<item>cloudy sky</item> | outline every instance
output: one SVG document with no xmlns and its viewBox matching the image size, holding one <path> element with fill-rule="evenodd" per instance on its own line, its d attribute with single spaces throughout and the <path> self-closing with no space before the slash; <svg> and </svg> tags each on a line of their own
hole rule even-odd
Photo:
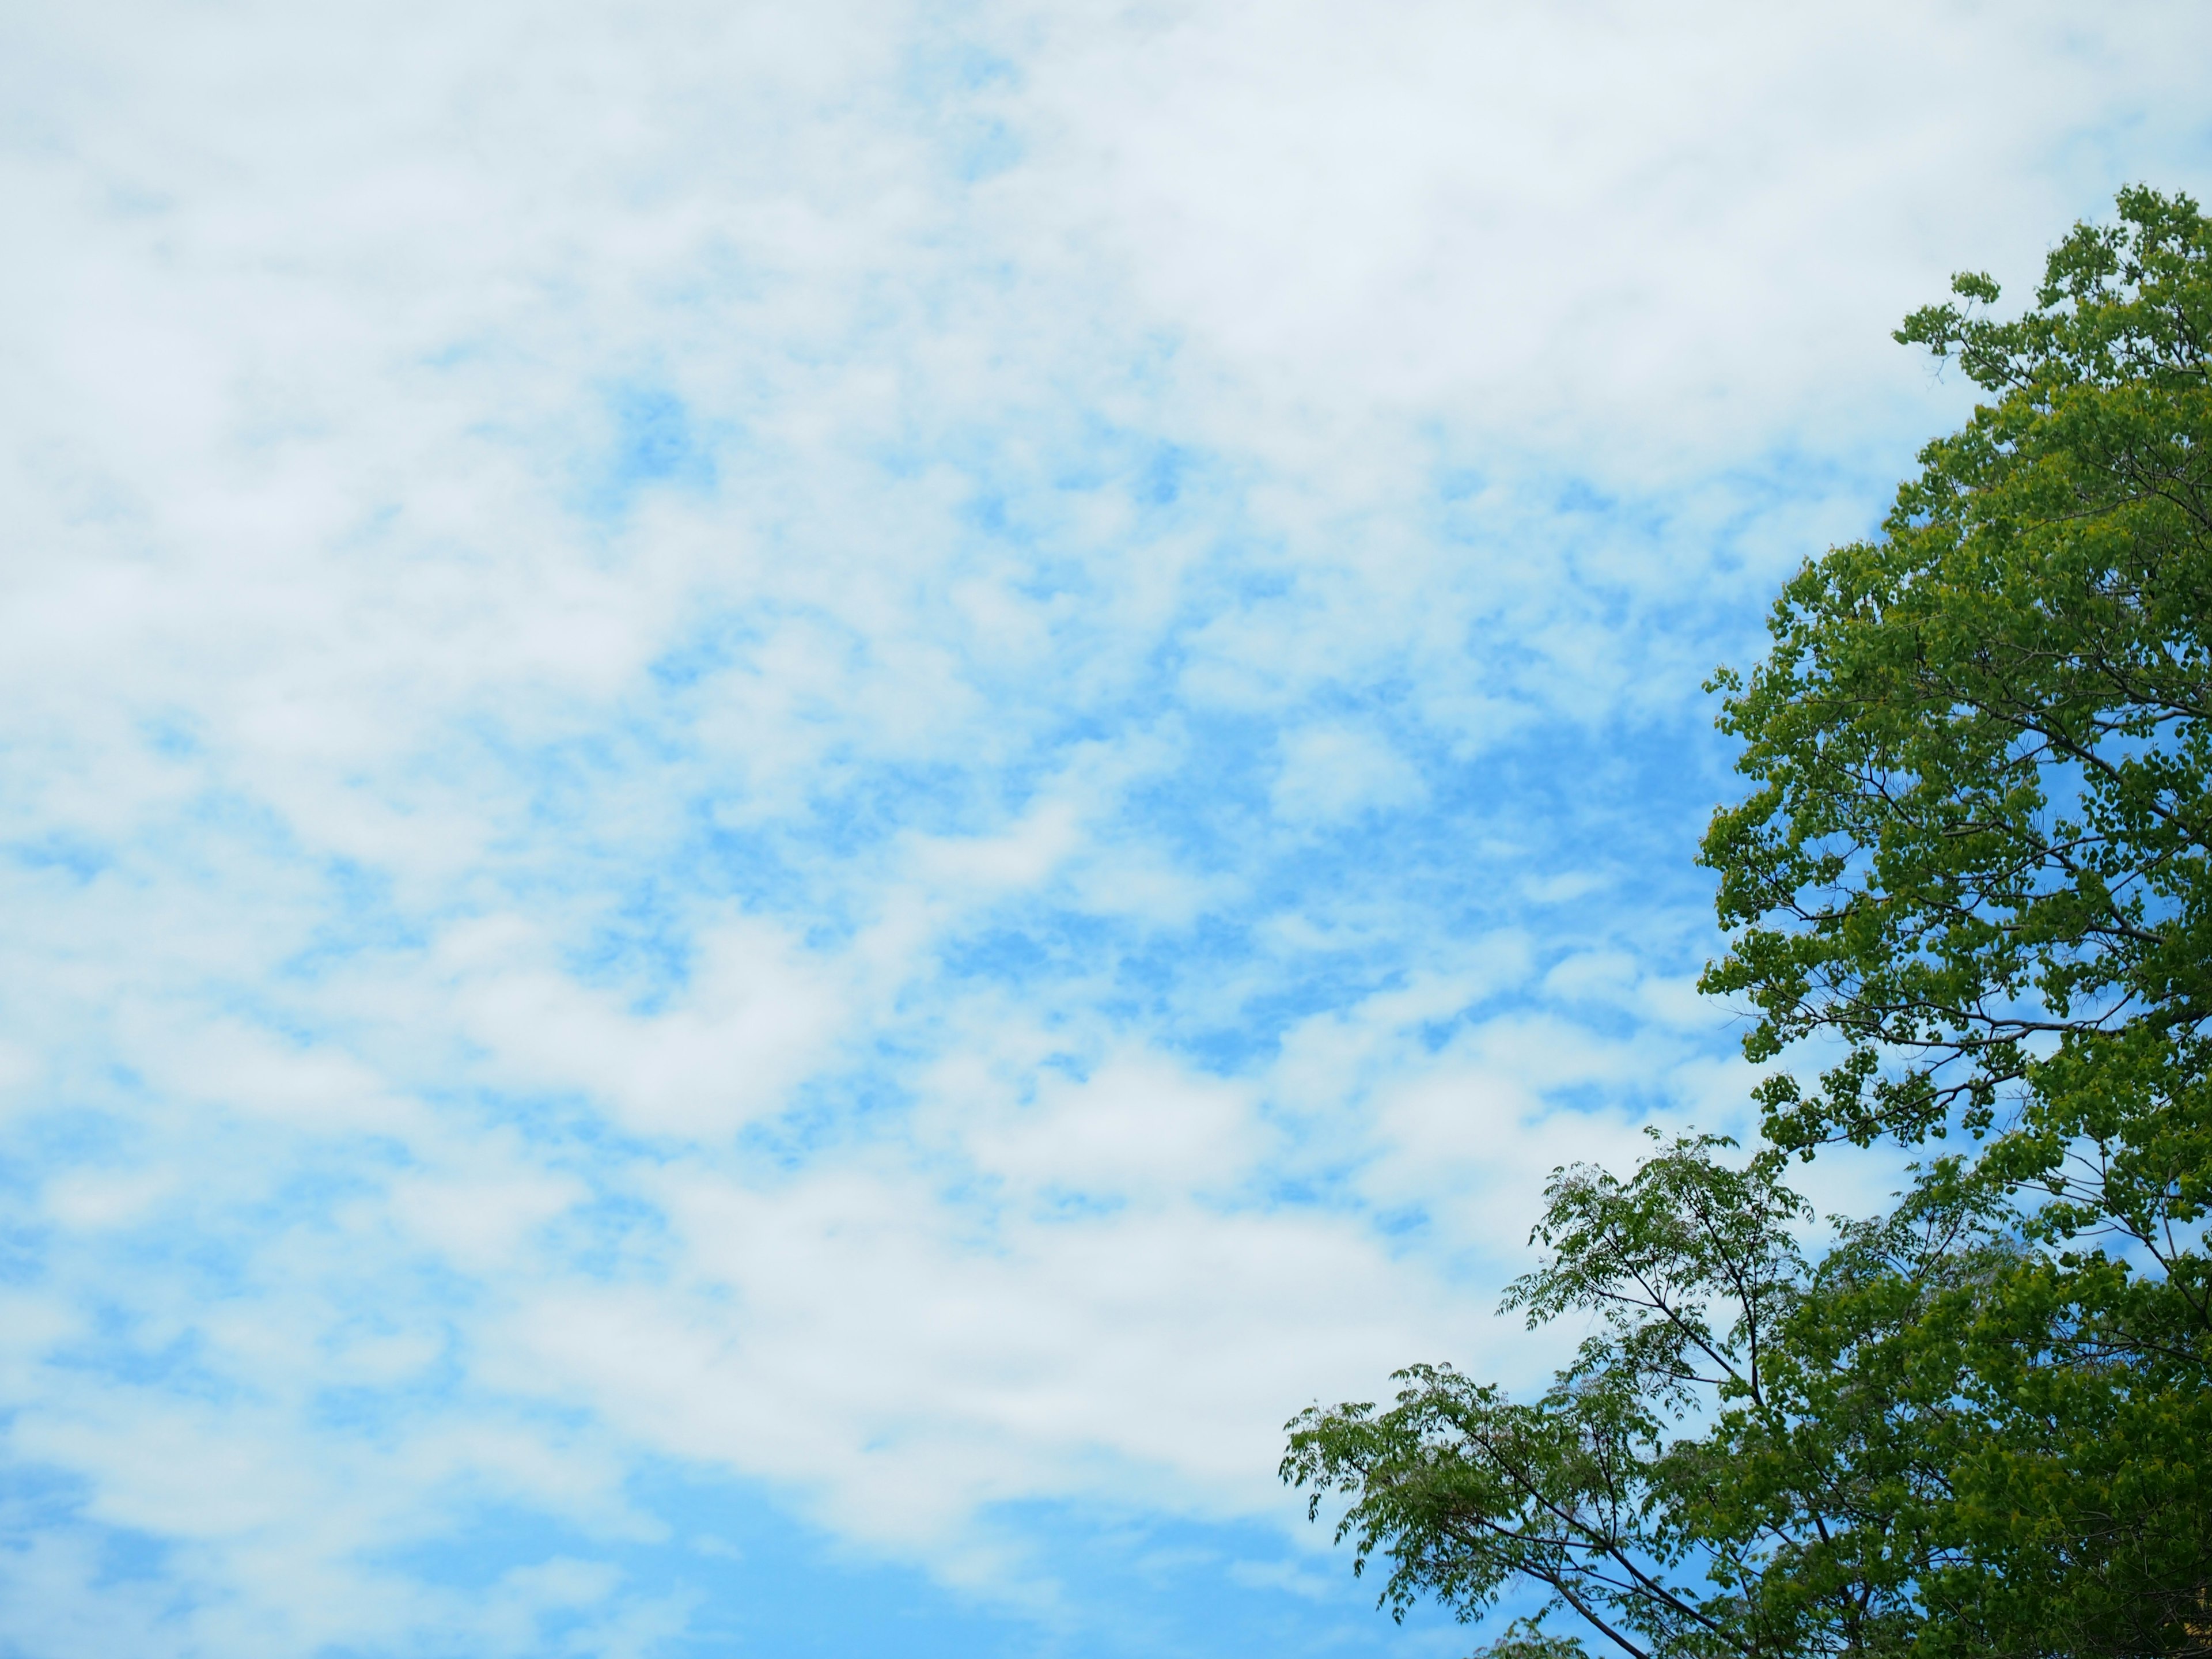
<svg viewBox="0 0 2212 1659">
<path fill-rule="evenodd" d="M 1964 267 L 2027 289 L 2048 246 L 2124 182 L 2212 187 L 2211 9 L 2172 5 L 1051 3 L 15 3 L 0 22 L 0 1652 L 13 1659 L 496 1656 L 1456 1656 L 1474 1638 L 1437 1619 L 1395 1628 L 1273 1478 L 1285 1418 L 1431 1358 L 1524 1385 L 1555 1356 L 1492 1312 L 1554 1164 L 1632 1156 L 1644 1123 L 1744 1124 L 1735 1026 L 1690 988 L 1716 942 L 1694 840 L 1731 781 L 1702 678 L 1756 653 L 1766 596 L 1797 560 L 1871 526 L 1916 448 L 1969 401 L 1887 334 Z"/>
</svg>

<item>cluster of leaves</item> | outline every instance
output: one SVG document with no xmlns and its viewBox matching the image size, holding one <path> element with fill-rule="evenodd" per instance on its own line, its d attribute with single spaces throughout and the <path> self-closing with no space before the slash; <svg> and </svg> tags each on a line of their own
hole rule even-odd
<svg viewBox="0 0 2212 1659">
<path fill-rule="evenodd" d="M 1836 1058 L 1809 1079 L 1778 1067 L 1759 1087 L 1768 1146 L 1738 1167 L 1709 1139 L 1668 1145 L 1625 1182 L 1585 1168 L 1559 1173 L 1538 1234 L 1546 1258 L 1508 1297 L 1535 1324 L 1577 1313 L 1598 1327 L 1541 1400 L 1518 1404 L 1446 1367 L 1411 1369 L 1395 1407 L 1347 1405 L 1294 1419 L 1285 1479 L 1352 1498 L 1340 1535 L 1392 1564 L 1384 1598 L 1400 1610 L 1430 1595 L 1472 1619 L 1513 1586 L 1542 1586 L 1547 1606 L 1492 1646 L 1498 1659 L 1552 1659 L 1582 1639 L 1546 1633 L 1554 1615 L 1632 1655 L 2212 1655 L 2212 225 L 2187 198 L 2123 191 L 2115 226 L 2079 228 L 2058 247 L 2027 315 L 1994 320 L 1995 283 L 1963 276 L 1956 302 L 1917 313 L 1898 337 L 1955 362 L 1991 396 L 1962 431 L 1929 445 L 1880 536 L 1808 563 L 1778 601 L 1766 660 L 1716 683 L 1753 793 L 1717 814 L 1704 848 L 1731 943 L 1704 988 L 1751 1006 L 1750 1057 L 1785 1061 L 1811 1040 Z M 1808 1215 L 1784 1182 L 1788 1159 L 1839 1141 L 1919 1145 L 1945 1140 L 1891 1215 L 1841 1228 L 1817 1261 L 1799 1254 Z"/>
<path fill-rule="evenodd" d="M 1814 1033 L 1841 1040 L 1846 1054 L 1808 1090 L 1779 1073 L 1764 1088 L 1768 1131 L 1784 1146 L 1991 1130 L 2008 1105 L 2020 1109 L 1998 1145 L 2010 1176 L 2063 1178 L 2076 1199 L 2051 1212 L 2061 1231 L 2102 1212 L 2155 1249 L 2161 1221 L 2201 1217 L 2212 1149 L 2204 1024 L 2212 1010 L 2212 672 L 2206 633 L 2212 578 L 2212 246 L 2193 203 L 2125 191 L 2118 228 L 2080 228 L 2053 255 L 2036 310 L 2009 323 L 1969 317 L 1955 303 L 1917 313 L 1899 335 L 1954 358 L 1994 397 L 1960 433 L 1929 445 L 1878 540 L 1839 548 L 1799 573 L 1777 603 L 1772 653 L 1745 684 L 1726 674 L 1723 728 L 1746 740 L 1740 767 L 1759 787 L 1713 820 L 1702 859 L 1720 874 L 1723 925 L 1741 930 L 1704 988 L 1749 1000 L 1759 1017 L 1746 1051 L 1762 1061 Z M 1956 284 L 1969 300 L 1994 299 L 1994 284 L 1970 275 Z M 2082 1141 L 2108 1149 L 2102 1164 L 2069 1165 Z"/>
</svg>

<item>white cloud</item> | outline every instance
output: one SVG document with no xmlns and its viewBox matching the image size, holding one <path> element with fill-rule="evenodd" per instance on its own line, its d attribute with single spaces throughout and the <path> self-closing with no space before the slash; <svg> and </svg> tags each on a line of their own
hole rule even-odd
<svg viewBox="0 0 2212 1659">
<path fill-rule="evenodd" d="M 514 1086 L 553 1091 L 581 1090 L 606 1103 L 617 1121 L 636 1133 L 714 1139 L 787 1106 L 789 1091 L 823 1061 L 842 1020 L 838 985 L 781 928 L 744 919 L 702 929 L 696 941 L 697 962 L 672 1006 L 654 1012 L 632 1009 L 620 992 L 583 985 L 554 964 L 543 940 L 509 919 L 455 928 L 445 937 L 444 974 L 465 1036 L 483 1048 L 486 1073 Z"/>
<path fill-rule="evenodd" d="M 2200 167 L 2174 46 L 2203 20 L 2166 5 L 2121 8 L 2087 27 L 2070 7 L 2014 8 L 2000 30 L 1972 3 L 1775 10 L 1728 0 L 1683 8 L 1418 4 L 1394 8 L 1388 27 L 1361 9 L 1309 0 L 1291 4 L 1216 3 L 1135 15 L 1107 7 L 1066 12 L 1010 106 L 1035 122 L 1047 156 L 1091 187 L 1057 192 L 1048 167 L 1012 176 L 1006 190 L 1113 262 L 1146 301 L 1270 403 L 1340 410 L 1336 434 L 1381 409 L 1441 412 L 1510 441 L 1609 447 L 1583 461 L 1613 477 L 1664 457 L 1735 455 L 1817 420 L 1823 446 L 1838 441 L 1838 386 L 1870 414 L 1918 376 L 1877 349 L 1887 329 L 1957 265 L 1995 264 L 2026 277 L 2056 228 L 2105 187 L 2087 133 L 2129 121 L 2136 170 Z"/>
<path fill-rule="evenodd" d="M 1335 822 L 1378 810 L 1407 807 L 1418 804 L 1426 793 L 1419 772 L 1379 734 L 1340 725 L 1310 727 L 1287 735 L 1282 743 L 1283 762 L 1273 785 L 1273 799 L 1276 811 L 1291 819 Z"/>
<path fill-rule="evenodd" d="M 1079 1080 L 1048 1073 L 1036 1081 L 1034 1097 L 997 1112 L 972 1097 L 940 1103 L 948 1126 L 957 1125 L 963 1146 L 981 1170 L 1028 1189 L 1108 1198 L 1136 1195 L 1154 1200 L 1232 1186 L 1254 1165 L 1264 1144 L 1255 1133 L 1249 1086 L 1192 1076 L 1159 1057 L 1123 1054 L 1109 1058 Z"/>
<path fill-rule="evenodd" d="M 1357 1388 L 1446 1328 L 1468 1328 L 1435 1285 L 1408 1279 L 1355 1224 L 1313 1216 L 1218 1213 L 1181 1203 L 1045 1220 L 1015 1216 L 980 1225 L 911 1177 L 834 1168 L 769 1191 L 692 1176 L 669 1188 L 666 1206 L 685 1251 L 678 1285 L 555 1291 L 520 1312 L 490 1363 L 500 1384 L 581 1400 L 646 1444 L 787 1482 L 844 1531 L 911 1550 L 957 1547 L 981 1504 L 1047 1492 L 1138 1500 L 1165 1492 L 1199 1512 L 1236 1512 L 1268 1492 L 1280 1417 L 1312 1395 Z"/>
</svg>

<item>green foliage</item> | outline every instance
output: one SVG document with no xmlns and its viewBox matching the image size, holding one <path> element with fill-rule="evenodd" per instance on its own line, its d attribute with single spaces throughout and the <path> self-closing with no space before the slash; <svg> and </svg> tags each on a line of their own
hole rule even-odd
<svg viewBox="0 0 2212 1659">
<path fill-rule="evenodd" d="M 1806 1214 L 1772 1152 L 1732 1169 L 1714 1156 L 1729 1143 L 1704 1136 L 1666 1145 L 1624 1182 L 1586 1167 L 1556 1173 L 1537 1233 L 1547 1259 L 1507 1293 L 1533 1327 L 1574 1313 L 1596 1327 L 1540 1401 L 1522 1406 L 1446 1367 L 1412 1367 L 1392 1408 L 1346 1405 L 1293 1419 L 1285 1479 L 1310 1488 L 1313 1514 L 1331 1492 L 1353 1495 L 1338 1534 L 1354 1539 L 1358 1566 L 1384 1552 L 1394 1565 L 1383 1596 L 1399 1613 L 1427 1595 L 1474 1619 L 1516 1580 L 1542 1585 L 1551 1600 L 1508 1640 L 1534 1640 L 1545 1617 L 1566 1610 L 1623 1650 L 1663 1656 L 1893 1650 L 1918 1626 L 1911 1590 L 1941 1556 L 1927 1541 L 1955 1408 L 1907 1338 L 1942 1300 L 1969 1298 L 2015 1251 L 1953 1200 L 1927 1195 L 1883 1225 L 1860 1228 L 1813 1271 L 1793 1239 Z"/>
<path fill-rule="evenodd" d="M 1744 684 L 1727 676 L 1722 727 L 1746 741 L 1739 768 L 1759 787 L 1744 803 L 1715 816 L 1702 860 L 1721 874 L 1720 917 L 1739 933 L 1704 988 L 1748 1000 L 1759 1016 L 1747 1052 L 1762 1060 L 1816 1033 L 1840 1042 L 1844 1054 L 1809 1091 L 1779 1073 L 1761 1097 L 1780 1145 L 1991 1132 L 2005 1118 L 2001 1164 L 2010 1179 L 2063 1176 L 2081 1140 L 2112 1149 L 2053 1223 L 2068 1228 L 2092 1212 L 2124 1218 L 2136 1237 L 2202 1215 L 2212 1138 L 2203 1024 L 2212 1011 L 2212 889 L 2205 864 L 2212 815 L 2212 691 L 2205 631 L 2212 596 L 2212 235 L 2191 202 L 2125 191 L 2119 228 L 2079 228 L 2054 254 L 2035 311 L 2011 323 L 1971 317 L 1950 304 L 1917 313 L 1899 334 L 1955 360 L 1994 397 L 1960 433 L 1928 445 L 1877 541 L 1838 548 L 1799 573 L 1776 605 L 1771 654 Z M 1962 296 L 1994 298 L 1987 277 L 1960 277 Z"/>
<path fill-rule="evenodd" d="M 1987 1419 L 1954 1475 L 1984 1573 L 1948 1567 L 1925 1590 L 2022 1626 L 2079 1624 L 2074 1641 L 2148 1652 L 2192 1616 L 2207 1582 L 2206 1360 L 2212 1356 L 2212 1293 L 2203 1226 L 2212 1193 L 2212 228 L 2188 198 L 2126 191 L 2114 227 L 2079 227 L 2052 254 L 2033 309 L 2011 322 L 1978 314 L 1998 293 L 1986 276 L 1960 277 L 1957 303 L 1917 312 L 1898 335 L 1954 360 L 1992 397 L 1960 433 L 1928 445 L 1877 541 L 1836 549 L 1790 583 L 1773 612 L 1771 653 L 1723 706 L 1756 793 L 1715 817 L 1702 856 L 1721 876 L 1721 920 L 1738 931 L 1704 988 L 1748 1000 L 1759 1015 L 1746 1052 L 1761 1061 L 1817 1036 L 1841 1052 L 1810 1085 L 1779 1070 L 1760 1089 L 1767 1133 L 1782 1146 L 1964 1135 L 1978 1145 L 1959 1178 L 2015 1204 L 2019 1229 L 2041 1252 L 1992 1285 L 1960 1361 Z"/>
<path fill-rule="evenodd" d="M 1294 1419 L 1285 1479 L 1350 1501 L 1339 1535 L 1392 1565 L 1383 1599 L 1399 1611 L 1431 1595 L 1471 1620 L 1530 1584 L 1549 1600 L 1489 1650 L 1529 1659 L 1566 1651 L 1546 1622 L 1566 1615 L 1617 1651 L 1662 1655 L 2212 1655 L 2212 1279 L 2204 1233 L 2212 1193 L 2212 884 L 2206 862 L 2212 822 L 2212 226 L 2187 198 L 2129 190 L 2113 227 L 2079 227 L 2055 252 L 2030 312 L 1996 321 L 1996 285 L 1971 275 L 1899 332 L 1957 364 L 1990 395 L 1962 431 L 1929 445 L 1877 539 L 1832 550 L 1784 588 L 1765 662 L 1716 681 L 1753 793 L 1716 815 L 1704 846 L 1730 944 L 1703 985 L 1753 1010 L 1749 1057 L 1781 1064 L 1814 1047 L 1830 1058 L 1810 1079 L 1778 1064 L 1758 1089 L 1770 1147 L 1735 1167 L 1710 1138 L 1667 1145 L 1625 1182 L 1586 1168 L 1559 1172 L 1537 1232 L 1543 1263 L 1507 1295 L 1534 1326 L 1571 1315 L 1595 1328 L 1542 1398 L 1521 1405 L 1445 1366 L 1409 1369 L 1393 1407 L 1346 1405 Z M 1844 1224 L 1816 1261 L 1799 1254 L 1807 1215 L 1783 1180 L 1784 1159 L 1839 1141 L 1913 1145 L 1948 1140 L 1887 1217 Z"/>
</svg>

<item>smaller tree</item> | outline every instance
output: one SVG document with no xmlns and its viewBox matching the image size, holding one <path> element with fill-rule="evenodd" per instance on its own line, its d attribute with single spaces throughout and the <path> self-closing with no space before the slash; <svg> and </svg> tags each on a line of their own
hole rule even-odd
<svg viewBox="0 0 2212 1659">
<path fill-rule="evenodd" d="M 1569 1612 L 1613 1650 L 1643 1659 L 1901 1650 L 1923 1623 L 1914 1587 L 1944 1560 L 1929 1512 L 1945 1499 L 1941 1471 L 1951 1431 L 1947 1372 L 1924 1340 L 1928 1313 L 2013 1261 L 2018 1247 L 1938 1181 L 1884 1224 L 1851 1229 L 1842 1247 L 1809 1270 L 1793 1237 L 1808 1215 L 1771 1152 L 1735 1168 L 1715 1156 L 1730 1142 L 1699 1136 L 1666 1144 L 1626 1182 L 1586 1166 L 1556 1172 L 1536 1234 L 1547 1258 L 1506 1293 L 1534 1328 L 1568 1315 L 1595 1316 L 1597 1328 L 1539 1401 L 1522 1405 L 1444 1365 L 1410 1367 L 1395 1405 L 1312 1408 L 1293 1419 L 1283 1478 L 1310 1491 L 1310 1515 L 1335 1493 L 1352 1497 L 1337 1535 L 1354 1540 L 1356 1572 L 1380 1553 L 1392 1563 L 1382 1598 L 1397 1616 L 1428 1595 L 1472 1621 L 1517 1583 L 1541 1586 L 1547 1599 L 1486 1650 L 1498 1659 L 1581 1650 L 1580 1639 L 1547 1633 L 1550 1617 Z"/>
</svg>

